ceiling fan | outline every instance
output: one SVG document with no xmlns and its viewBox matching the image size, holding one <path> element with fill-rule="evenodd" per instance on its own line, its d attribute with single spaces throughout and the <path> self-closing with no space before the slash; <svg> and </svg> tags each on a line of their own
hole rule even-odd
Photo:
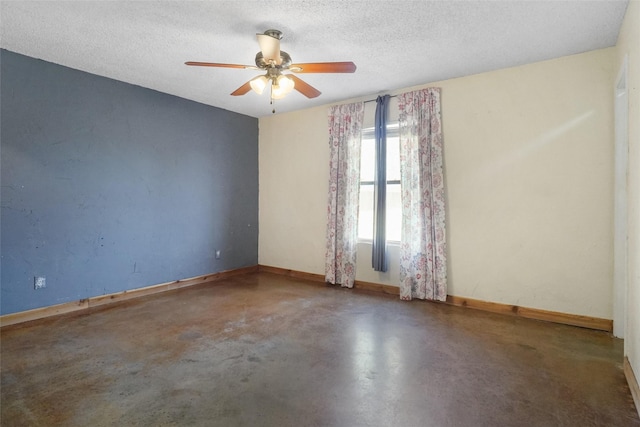
<svg viewBox="0 0 640 427">
<path fill-rule="evenodd" d="M 201 62 L 188 61 L 184 64 L 191 66 L 198 66 L 232 68 L 262 70 L 267 72 L 250 80 L 230 94 L 234 96 L 244 95 L 252 89 L 260 95 L 270 85 L 270 97 L 272 104 L 274 99 L 281 99 L 294 89 L 310 99 L 319 96 L 321 92 L 293 74 L 284 74 L 284 72 L 303 73 L 354 73 L 357 66 L 352 62 L 335 62 L 301 63 L 293 64 L 289 54 L 280 50 L 280 41 L 282 37 L 282 31 L 270 29 L 261 34 L 256 34 L 261 51 L 256 54 L 255 61 L 256 66 L 233 64 Z"/>
</svg>

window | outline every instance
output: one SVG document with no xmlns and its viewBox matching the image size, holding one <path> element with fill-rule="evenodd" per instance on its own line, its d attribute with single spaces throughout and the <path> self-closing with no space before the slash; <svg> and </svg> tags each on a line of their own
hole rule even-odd
<svg viewBox="0 0 640 427">
<path fill-rule="evenodd" d="M 398 122 L 387 124 L 387 151 L 386 156 L 387 178 L 386 227 L 386 235 L 387 241 L 401 241 L 401 221 L 402 217 L 401 206 L 400 163 L 399 145 Z M 373 240 L 373 225 L 375 157 L 375 140 L 374 127 L 363 129 L 362 139 L 361 156 L 360 189 L 358 227 L 358 236 L 360 240 Z"/>
</svg>

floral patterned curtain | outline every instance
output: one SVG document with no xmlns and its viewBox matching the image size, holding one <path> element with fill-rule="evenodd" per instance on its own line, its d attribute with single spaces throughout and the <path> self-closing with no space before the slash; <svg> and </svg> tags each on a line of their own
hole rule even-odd
<svg viewBox="0 0 640 427">
<path fill-rule="evenodd" d="M 400 258 L 400 298 L 406 300 L 417 298 L 443 301 L 447 297 L 445 211 L 445 202 L 443 164 L 443 145 L 439 88 L 428 88 L 399 95 L 399 123 L 402 203 L 402 228 Z"/>
<path fill-rule="evenodd" d="M 328 217 L 325 268 L 325 277 L 327 282 L 351 288 L 355 282 L 356 260 L 356 251 L 358 239 L 358 210 L 360 179 L 360 158 L 362 126 L 364 115 L 364 103 L 360 102 L 330 107 L 329 115 L 330 173 L 329 188 Z"/>
</svg>

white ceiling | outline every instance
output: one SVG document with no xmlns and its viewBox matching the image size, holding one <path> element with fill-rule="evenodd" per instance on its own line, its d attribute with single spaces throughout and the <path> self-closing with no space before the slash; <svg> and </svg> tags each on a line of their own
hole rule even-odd
<svg viewBox="0 0 640 427">
<path fill-rule="evenodd" d="M 281 48 L 290 54 L 294 63 L 313 62 L 354 61 L 358 68 L 354 74 L 298 74 L 306 81 L 321 91 L 323 95 L 311 100 L 296 92 L 276 102 L 277 112 L 283 112 L 327 104 L 346 99 L 375 95 L 421 84 L 549 59 L 615 45 L 628 0 L 590 1 L 416 1 L 254 0 L 232 1 L 180 1 L 16 2 L 3 0 L 0 5 L 1 21 L 0 46 L 4 49 L 255 117 L 271 115 L 268 94 L 258 95 L 252 92 L 240 97 L 231 97 L 230 93 L 260 72 L 253 70 L 185 66 L 185 60 L 253 65 L 259 48 L 255 35 L 273 27 L 284 32 Z"/>
</svg>

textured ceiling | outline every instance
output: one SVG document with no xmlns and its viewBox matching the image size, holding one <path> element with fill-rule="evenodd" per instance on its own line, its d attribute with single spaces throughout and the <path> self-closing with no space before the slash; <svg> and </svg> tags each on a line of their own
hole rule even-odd
<svg viewBox="0 0 640 427">
<path fill-rule="evenodd" d="M 282 49 L 290 54 L 294 62 L 354 61 L 358 68 L 354 74 L 298 74 L 323 93 L 311 101 L 296 91 L 276 103 L 277 112 L 290 111 L 362 96 L 370 96 L 407 87 L 608 47 L 615 45 L 628 0 L 590 1 L 388 1 L 270 0 L 265 1 L 178 1 L 26 2 L 1 1 L 0 47 L 11 51 L 252 116 L 261 117 L 272 114 L 267 93 L 260 95 L 251 92 L 241 97 L 230 97 L 231 92 L 260 72 L 255 70 L 190 67 L 183 65 L 188 60 L 252 65 L 259 48 L 255 35 L 273 27 L 283 32 Z"/>
</svg>

